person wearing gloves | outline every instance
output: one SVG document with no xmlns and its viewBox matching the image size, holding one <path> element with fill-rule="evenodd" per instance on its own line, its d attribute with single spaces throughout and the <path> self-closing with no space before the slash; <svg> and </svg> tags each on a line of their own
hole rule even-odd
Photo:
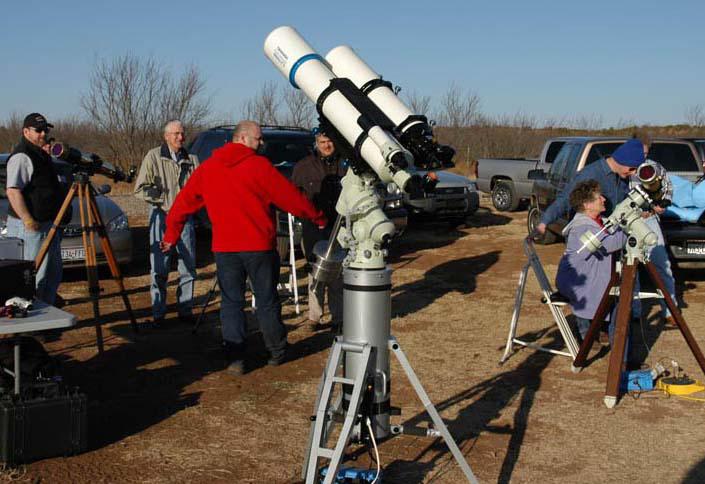
<svg viewBox="0 0 705 484">
<path fill-rule="evenodd" d="M 204 206 L 212 223 L 212 249 L 215 255 L 217 277 L 222 296 L 220 314 L 224 351 L 229 364 L 227 370 L 232 375 L 237 376 L 245 373 L 246 319 L 244 314 L 246 281 L 249 276 L 257 304 L 256 314 L 266 347 L 271 355 L 268 364 L 276 366 L 283 363 L 287 356 L 286 329 L 281 320 L 281 306 L 277 289 L 280 259 L 276 251 L 276 226 L 274 216 L 274 207 L 312 221 L 319 227 L 326 227 L 326 216 L 319 210 L 263 156 L 256 152 L 263 142 L 260 126 L 252 121 L 241 121 L 234 130 L 232 142 L 214 151 L 211 157 L 198 167 L 177 197 L 167 217 L 165 237 L 161 245 L 163 251 L 169 251 L 178 241 L 182 230 L 189 217 Z"/>
</svg>

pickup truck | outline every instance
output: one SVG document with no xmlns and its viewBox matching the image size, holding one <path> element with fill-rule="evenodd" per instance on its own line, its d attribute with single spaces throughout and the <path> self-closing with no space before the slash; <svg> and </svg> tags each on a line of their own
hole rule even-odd
<svg viewBox="0 0 705 484">
<path fill-rule="evenodd" d="M 477 184 L 479 190 L 491 195 L 493 205 L 499 211 L 515 211 L 522 202 L 530 199 L 533 181 L 528 178 L 529 171 L 540 169 L 548 170 L 560 150 L 569 138 L 553 138 L 546 142 L 538 159 L 514 158 L 497 159 L 491 158 L 478 159 Z"/>
<path fill-rule="evenodd" d="M 409 194 L 402 192 L 404 205 L 408 212 L 410 217 L 416 220 L 421 219 L 440 221 L 447 221 L 454 225 L 460 225 L 479 208 L 479 195 L 475 183 L 466 177 L 448 171 L 436 171 L 438 183 L 432 193 L 426 194 L 421 198 L 411 198 Z M 417 174 L 424 176 L 427 172 L 423 170 L 415 170 Z"/>
<path fill-rule="evenodd" d="M 629 138 L 583 137 L 568 138 L 547 173 L 541 169 L 534 170 L 528 175 L 534 182 L 527 219 L 527 229 L 530 235 L 539 223 L 542 211 L 553 202 L 558 194 L 579 170 L 602 157 L 608 156 Z M 690 140 L 673 138 L 654 138 L 650 148 L 648 158 L 661 163 L 669 173 L 694 181 L 703 176 L 703 167 L 699 147 Z M 666 243 L 673 260 L 678 263 L 705 261 L 705 226 L 673 219 L 661 218 L 661 225 Z M 546 244 L 554 242 L 559 238 L 563 228 L 570 218 L 570 214 L 566 213 L 555 222 L 549 225 L 545 234 L 541 237 L 537 238 L 537 242 Z"/>
</svg>

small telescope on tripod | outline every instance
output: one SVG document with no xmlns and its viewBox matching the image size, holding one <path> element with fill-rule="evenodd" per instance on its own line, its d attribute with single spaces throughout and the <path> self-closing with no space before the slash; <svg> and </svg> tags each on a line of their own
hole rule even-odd
<svg viewBox="0 0 705 484">
<path fill-rule="evenodd" d="M 95 174 L 106 176 L 115 182 L 123 182 L 130 183 L 136 174 L 136 167 L 131 166 L 126 173 L 120 168 L 115 166 L 110 163 L 105 161 L 99 156 L 93 153 L 85 153 L 62 142 L 54 142 L 51 147 L 51 154 L 57 158 L 73 165 L 74 172 L 86 173 L 89 177 Z"/>
</svg>

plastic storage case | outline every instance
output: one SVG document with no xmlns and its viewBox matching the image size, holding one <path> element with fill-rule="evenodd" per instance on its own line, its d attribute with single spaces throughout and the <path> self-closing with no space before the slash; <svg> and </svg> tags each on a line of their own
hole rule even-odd
<svg viewBox="0 0 705 484">
<path fill-rule="evenodd" d="M 0 461 L 10 465 L 30 462 L 45 458 L 72 455 L 85 451 L 86 441 L 87 400 L 85 394 L 77 392 L 68 393 L 64 391 L 50 398 L 40 397 L 18 397 L 7 395 L 0 398 Z"/>
</svg>

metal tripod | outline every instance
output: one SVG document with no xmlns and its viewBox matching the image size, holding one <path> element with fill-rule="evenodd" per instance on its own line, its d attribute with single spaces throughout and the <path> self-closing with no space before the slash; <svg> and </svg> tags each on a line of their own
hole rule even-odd
<svg viewBox="0 0 705 484">
<path fill-rule="evenodd" d="M 573 363 L 573 371 L 578 372 L 586 363 L 587 356 L 598 334 L 603 321 L 615 304 L 615 297 L 613 288 L 618 287 L 619 295 L 613 342 L 611 348 L 604 400 L 605 405 L 609 408 L 613 408 L 616 404 L 619 396 L 621 375 L 624 370 L 624 357 L 632 307 L 633 292 L 638 271 L 638 265 L 643 264 L 646 268 L 651 280 L 660 291 L 675 322 L 702 371 L 705 373 L 705 358 L 687 325 L 678 307 L 677 307 L 653 263 L 644 259 L 640 253 L 633 253 L 628 241 L 623 267 L 620 274 L 613 268 L 610 282 L 603 294 L 594 317 L 582 344 Z"/>
<path fill-rule="evenodd" d="M 527 237 L 523 242 L 524 251 L 528 259 L 520 274 L 515 303 L 504 353 L 499 363 L 503 364 L 511 355 L 515 344 L 525 346 L 537 350 L 568 357 L 574 359 L 578 352 L 578 344 L 562 310 L 566 303 L 558 298 L 552 287 L 536 252 L 534 242 L 531 237 Z M 565 343 L 567 351 L 562 351 L 542 346 L 534 342 L 522 340 L 516 337 L 518 322 L 528 275 L 529 268 L 533 269 L 542 293 L 542 301 L 548 306 Z"/>
<path fill-rule="evenodd" d="M 419 436 L 442 437 L 469 482 L 477 483 L 471 469 L 420 382 L 396 339 L 390 333 L 391 289 L 391 270 L 387 268 L 362 270 L 347 267 L 343 272 L 344 288 L 344 305 L 343 336 L 335 339 L 319 387 L 302 474 L 308 484 L 316 482 L 320 459 L 330 460 L 323 483 L 333 483 L 344 457 L 344 452 L 350 440 L 375 442 L 388 436 L 403 433 Z M 392 375 L 390 371 L 389 350 L 393 352 L 435 426 L 424 429 L 390 424 L 389 418 L 393 410 L 390 403 Z M 332 449 L 327 446 L 330 429 L 334 421 L 343 421 L 343 426 Z M 335 384 L 341 384 L 340 392 L 333 398 Z M 342 376 L 338 376 L 338 371 L 342 366 Z"/>
<path fill-rule="evenodd" d="M 104 349 L 99 303 L 100 292 L 95 240 L 94 233 L 98 236 L 113 278 L 118 286 L 119 292 L 129 316 L 133 330 L 138 333 L 138 326 L 126 292 L 119 266 L 116 259 L 103 221 L 95 200 L 95 190 L 90 182 L 90 176 L 86 173 L 79 172 L 74 175 L 75 179 L 70 188 L 48 234 L 35 259 L 35 269 L 39 269 L 54 238 L 58 228 L 74 198 L 78 195 L 82 235 L 82 239 L 85 255 L 84 263 L 86 269 L 89 295 L 92 301 L 97 343 L 99 352 L 103 353 Z"/>
</svg>

